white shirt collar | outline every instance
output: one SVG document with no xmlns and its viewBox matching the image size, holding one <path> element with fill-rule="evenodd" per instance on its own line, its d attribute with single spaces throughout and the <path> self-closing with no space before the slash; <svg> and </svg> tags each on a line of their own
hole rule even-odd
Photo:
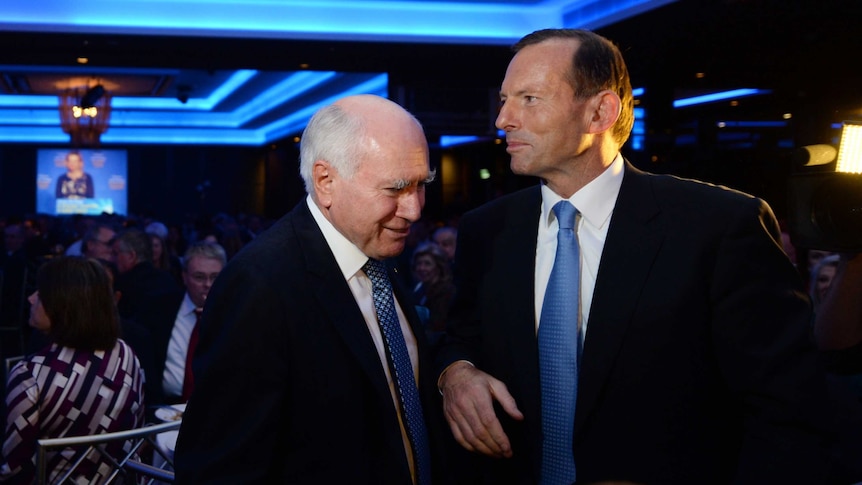
<svg viewBox="0 0 862 485">
<path fill-rule="evenodd" d="M 593 227 L 602 228 L 609 220 L 619 193 L 623 177 L 624 164 L 622 155 L 618 153 L 616 157 L 606 170 L 579 190 L 568 199 L 577 209 L 580 213 L 582 218 Z M 542 221 L 549 226 L 553 220 L 553 206 L 563 198 L 554 192 L 543 183 L 541 187 L 542 197 Z"/>
<path fill-rule="evenodd" d="M 345 280 L 348 280 L 361 270 L 369 258 L 354 244 L 341 234 L 323 214 L 310 195 L 306 197 L 306 202 L 315 221 L 321 230 L 328 245 L 335 258 L 337 263 L 343 274 Z"/>
<path fill-rule="evenodd" d="M 186 292 L 182 301 L 181 306 L 179 310 L 179 315 L 193 315 L 197 307 L 190 298 L 190 295 Z"/>
</svg>

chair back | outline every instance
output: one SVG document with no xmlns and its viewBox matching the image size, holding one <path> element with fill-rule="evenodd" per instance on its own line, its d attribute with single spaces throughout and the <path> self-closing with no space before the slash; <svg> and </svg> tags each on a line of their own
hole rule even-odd
<svg viewBox="0 0 862 485">
<path fill-rule="evenodd" d="M 9 375 L 12 369 L 17 363 L 25 358 L 25 355 L 16 355 L 18 356 L 8 357 L 4 359 L 4 382 L 8 381 Z"/>
<path fill-rule="evenodd" d="M 136 429 L 103 434 L 38 440 L 37 445 L 37 485 L 49 484 L 54 485 L 79 483 L 79 478 L 85 478 L 88 484 L 96 477 L 90 476 L 95 472 L 83 470 L 87 466 L 97 462 L 99 466 L 98 473 L 101 477 L 97 483 L 104 484 L 151 484 L 155 482 L 173 483 L 173 457 L 157 445 L 156 438 L 158 434 L 180 429 L 181 421 L 174 421 L 165 423 L 149 425 Z M 159 462 L 160 466 L 149 466 L 148 462 Z M 49 468 L 49 463 L 56 463 L 59 456 L 59 464 Z M 156 455 L 160 456 L 161 460 L 152 460 Z"/>
</svg>

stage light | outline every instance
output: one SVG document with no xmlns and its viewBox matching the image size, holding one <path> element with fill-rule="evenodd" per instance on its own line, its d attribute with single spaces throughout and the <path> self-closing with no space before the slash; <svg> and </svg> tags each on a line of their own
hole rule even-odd
<svg viewBox="0 0 862 485">
<path fill-rule="evenodd" d="M 846 173 L 862 173 L 862 122 L 856 121 L 846 121 L 843 125 L 839 146 L 836 171 Z"/>
<path fill-rule="evenodd" d="M 792 176 L 789 182 L 790 204 L 789 222 L 791 237 L 795 245 L 806 248 L 834 251 L 862 252 L 862 122 L 844 122 L 835 171 L 803 173 Z M 829 164 L 834 157 L 834 148 L 824 145 L 803 148 L 811 155 L 811 159 L 804 167 Z"/>
</svg>

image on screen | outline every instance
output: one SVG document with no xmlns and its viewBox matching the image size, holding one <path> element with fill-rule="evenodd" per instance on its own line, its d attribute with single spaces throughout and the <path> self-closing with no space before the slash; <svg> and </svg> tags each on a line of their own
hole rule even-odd
<svg viewBox="0 0 862 485">
<path fill-rule="evenodd" d="M 127 150 L 111 149 L 41 149 L 37 150 L 36 179 L 36 212 L 57 215 L 81 214 L 96 215 L 103 213 L 127 215 Z"/>
</svg>

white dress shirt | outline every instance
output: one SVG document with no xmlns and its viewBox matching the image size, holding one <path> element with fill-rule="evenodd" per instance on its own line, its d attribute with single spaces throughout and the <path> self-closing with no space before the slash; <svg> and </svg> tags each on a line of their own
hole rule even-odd
<svg viewBox="0 0 862 485">
<path fill-rule="evenodd" d="M 570 197 L 569 201 L 579 212 L 576 224 L 576 235 L 580 248 L 580 329 L 579 333 L 582 344 L 585 337 L 595 283 L 611 217 L 622 181 L 624 164 L 622 157 L 619 153 L 609 167 L 601 174 Z M 545 293 L 554 262 L 557 243 L 558 223 L 552 209 L 556 203 L 564 199 L 543 184 L 541 188 L 542 196 L 542 206 L 538 230 L 535 272 L 535 314 L 536 330 L 538 331 Z"/>
<path fill-rule="evenodd" d="M 404 424 L 396 388 L 390 372 L 383 338 L 374 306 L 372 284 L 362 268 L 369 258 L 357 247 L 339 232 L 323 214 L 309 195 L 306 201 L 312 215 L 321 230 L 352 293 L 361 311 L 377 352 L 388 383 L 393 402 L 398 415 L 402 438 L 412 477 L 415 477 L 412 449 Z M 418 384 L 418 350 L 415 338 L 397 299 L 393 296 L 401 329 L 413 369 L 415 380 Z"/>
<path fill-rule="evenodd" d="M 183 386 L 185 375 L 186 358 L 191 335 L 196 322 L 195 306 L 186 292 L 177 314 L 168 345 L 163 378 L 163 388 L 166 396 L 182 396 Z"/>
</svg>

